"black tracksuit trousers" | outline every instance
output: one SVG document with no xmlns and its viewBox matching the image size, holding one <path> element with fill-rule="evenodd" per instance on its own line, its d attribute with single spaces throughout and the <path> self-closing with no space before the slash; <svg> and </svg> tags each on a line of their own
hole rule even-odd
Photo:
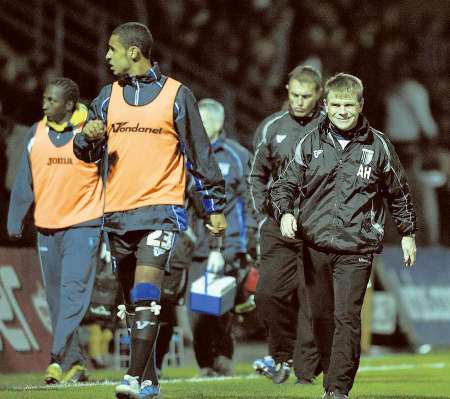
<svg viewBox="0 0 450 399">
<path fill-rule="evenodd" d="M 183 303 L 188 285 L 188 277 L 192 259 L 193 243 L 186 235 L 183 234 L 178 237 L 176 244 L 170 263 L 170 274 L 166 274 L 163 279 L 161 290 L 161 303 L 160 326 L 156 349 L 156 367 L 162 371 L 164 357 L 168 352 L 174 328 L 177 324 L 176 306 Z"/>
<path fill-rule="evenodd" d="M 258 316 L 268 333 L 269 353 L 274 359 L 276 363 L 283 362 L 293 358 L 296 377 L 310 379 L 321 373 L 319 356 L 312 333 L 310 314 L 306 293 L 303 266 L 303 241 L 299 239 L 291 239 L 282 236 L 278 225 L 273 219 L 269 218 L 262 225 L 260 242 L 261 248 L 261 264 L 259 269 L 260 275 L 255 296 Z"/>
<path fill-rule="evenodd" d="M 308 246 L 305 251 L 305 259 L 308 265 L 305 269 L 306 283 L 312 318 L 314 335 L 319 352 L 324 375 L 323 383 L 325 390 L 331 392 L 337 389 L 344 393 L 348 393 L 352 387 L 359 364 L 361 350 L 360 346 L 361 336 L 361 310 L 366 289 L 371 272 L 373 254 L 359 255 L 352 255 L 321 252 Z"/>
<path fill-rule="evenodd" d="M 193 346 L 196 360 L 199 368 L 213 368 L 215 357 L 222 356 L 232 359 L 234 352 L 234 341 L 232 335 L 232 319 L 231 310 L 221 316 L 216 316 L 190 311 L 193 336 Z M 194 258 L 189 273 L 189 288 L 193 282 L 204 274 L 206 270 L 207 259 Z"/>
</svg>

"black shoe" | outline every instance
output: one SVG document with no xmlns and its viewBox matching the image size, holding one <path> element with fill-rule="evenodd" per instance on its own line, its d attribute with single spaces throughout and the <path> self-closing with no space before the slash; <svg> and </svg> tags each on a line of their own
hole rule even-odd
<svg viewBox="0 0 450 399">
<path fill-rule="evenodd" d="M 222 355 L 218 356 L 214 358 L 213 366 L 213 370 L 220 376 L 233 376 L 234 374 L 232 364 L 232 360 Z"/>
<path fill-rule="evenodd" d="M 210 367 L 204 367 L 199 370 L 199 377 L 203 378 L 216 377 L 217 377 L 217 373 Z"/>
<path fill-rule="evenodd" d="M 332 396 L 336 399 L 349 399 L 349 396 L 346 394 L 345 394 L 338 390 L 335 390 L 333 393 L 334 396 Z"/>
<path fill-rule="evenodd" d="M 297 378 L 295 384 L 304 385 L 311 385 L 315 383 L 315 382 L 314 378 L 309 379 L 303 378 Z"/>
<path fill-rule="evenodd" d="M 291 370 L 291 365 L 287 362 L 281 362 L 276 364 L 274 374 L 272 378 L 273 383 L 277 384 L 281 384 L 283 383 L 289 378 Z"/>
<path fill-rule="evenodd" d="M 329 392 L 325 392 L 322 398 L 343 399 L 349 399 L 349 397 L 348 395 L 343 393 L 338 390 L 334 390 L 336 391 Z"/>
</svg>

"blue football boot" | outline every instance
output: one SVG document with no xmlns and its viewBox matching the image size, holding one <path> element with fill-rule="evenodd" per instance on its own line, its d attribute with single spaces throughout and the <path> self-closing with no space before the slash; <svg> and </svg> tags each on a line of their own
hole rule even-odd
<svg viewBox="0 0 450 399">
<path fill-rule="evenodd" d="M 153 385 L 151 380 L 146 380 L 141 383 L 141 387 L 139 393 L 139 399 L 155 399 L 160 398 L 160 386 L 158 385 Z"/>
<path fill-rule="evenodd" d="M 272 379 L 275 372 L 275 362 L 273 358 L 269 355 L 267 356 L 262 357 L 264 358 L 256 359 L 253 363 L 253 367 L 256 373 L 263 375 L 271 379 Z"/>
</svg>

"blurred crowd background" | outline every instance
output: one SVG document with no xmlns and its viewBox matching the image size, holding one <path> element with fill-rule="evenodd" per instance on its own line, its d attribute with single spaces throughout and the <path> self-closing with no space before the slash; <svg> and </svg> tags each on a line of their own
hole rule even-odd
<svg viewBox="0 0 450 399">
<path fill-rule="evenodd" d="M 178 78 L 192 88 L 198 99 L 207 96 L 216 98 L 226 105 L 228 134 L 250 148 L 255 127 L 267 116 L 282 107 L 286 97 L 285 88 L 287 73 L 300 63 L 310 64 L 321 70 L 325 79 L 342 70 L 359 76 L 365 84 L 365 113 L 372 125 L 391 136 L 408 171 L 422 222 L 418 240 L 421 245 L 450 245 L 450 213 L 448 205 L 450 190 L 450 114 L 449 110 L 450 76 L 449 72 L 450 2 L 437 0 L 365 0 L 242 0 L 235 2 L 228 0 L 136 0 L 124 2 L 68 0 L 63 3 L 50 0 L 0 0 L 2 11 L 0 18 L 0 96 L 1 140 L 0 213 L 4 221 L 15 164 L 21 152 L 21 139 L 31 124 L 41 118 L 41 95 L 46 82 L 53 77 L 63 75 L 72 78 L 80 85 L 82 96 L 88 104 L 101 85 L 112 79 L 104 60 L 107 38 L 113 27 L 122 22 L 135 20 L 148 24 L 154 36 L 155 44 L 152 59 L 159 62 L 163 72 Z M 1 231 L 1 244 L 6 246 L 5 232 Z"/>
</svg>

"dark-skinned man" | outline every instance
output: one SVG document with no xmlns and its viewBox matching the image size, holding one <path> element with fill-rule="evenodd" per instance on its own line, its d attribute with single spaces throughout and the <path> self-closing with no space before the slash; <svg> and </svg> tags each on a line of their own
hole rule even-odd
<svg viewBox="0 0 450 399">
<path fill-rule="evenodd" d="M 124 280 L 123 289 L 126 303 L 133 306 L 135 315 L 131 328 L 131 348 L 129 369 L 122 383 L 115 387 L 117 398 L 153 398 L 159 396 L 160 388 L 154 362 L 154 351 L 159 325 L 161 283 L 178 232 L 187 228 L 187 218 L 184 202 L 187 167 L 194 178 L 197 189 L 202 194 L 205 210 L 210 216 L 209 230 L 216 235 L 227 227 L 223 211 L 225 203 L 224 180 L 212 154 L 211 148 L 202 124 L 194 96 L 188 88 L 170 77 L 162 75 L 157 64 L 151 62 L 150 55 L 153 42 L 152 35 L 146 26 L 131 21 L 119 26 L 113 31 L 109 40 L 106 60 L 119 80 L 104 87 L 90 106 L 90 120 L 74 142 L 75 155 L 89 162 L 97 162 L 107 153 L 108 172 L 105 200 L 105 227 L 109 234 L 112 257 L 118 269 L 119 280 Z M 134 271 L 127 267 L 129 256 L 136 259 Z M 131 271 L 135 277 L 126 285 Z"/>
<path fill-rule="evenodd" d="M 88 308 L 91 298 L 95 276 L 100 234 L 103 199 L 102 183 L 97 165 L 85 163 L 74 156 L 72 148 L 75 134 L 81 130 L 88 116 L 88 109 L 79 102 L 79 90 L 77 84 L 68 78 L 57 78 L 47 85 L 44 92 L 42 106 L 45 117 L 32 126 L 11 193 L 8 221 L 8 233 L 11 237 L 21 238 L 24 220 L 30 208 L 34 203 L 34 223 L 37 229 L 37 241 L 43 281 L 50 310 L 53 333 L 50 364 L 47 368 L 44 379 L 47 384 L 72 382 L 86 380 L 86 360 L 79 337 L 78 328 Z"/>
</svg>

